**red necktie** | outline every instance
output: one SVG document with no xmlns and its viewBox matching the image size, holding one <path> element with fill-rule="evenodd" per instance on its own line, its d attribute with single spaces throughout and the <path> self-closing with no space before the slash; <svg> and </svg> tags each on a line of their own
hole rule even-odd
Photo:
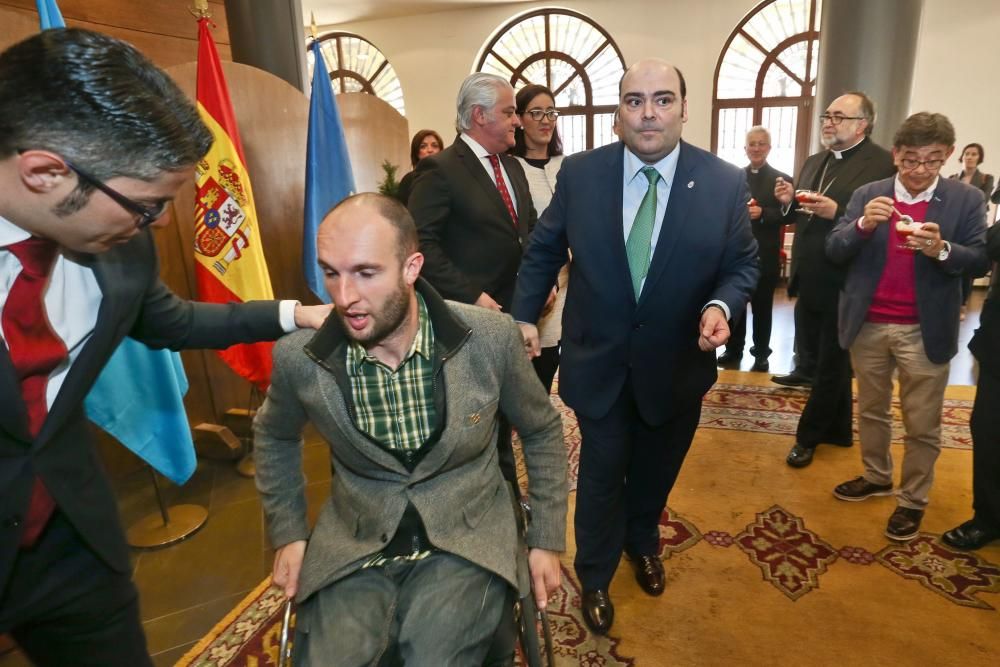
<svg viewBox="0 0 1000 667">
<path fill-rule="evenodd" d="M 493 154 L 488 156 L 490 162 L 493 168 L 497 188 L 515 227 L 518 225 L 518 219 L 513 204 L 512 199 L 505 183 L 500 166 L 500 161 L 498 155 Z"/>
<path fill-rule="evenodd" d="M 48 240 L 32 237 L 6 247 L 20 262 L 23 268 L 11 286 L 0 320 L 11 360 L 20 382 L 22 396 L 27 409 L 29 432 L 33 439 L 40 432 L 47 413 L 46 390 L 49 374 L 67 358 L 67 351 L 64 343 L 54 332 L 49 324 L 44 305 L 44 291 L 57 255 L 58 245 Z M 40 479 L 36 475 L 20 544 L 22 547 L 31 546 L 37 539 L 55 509 L 55 502 Z"/>
</svg>

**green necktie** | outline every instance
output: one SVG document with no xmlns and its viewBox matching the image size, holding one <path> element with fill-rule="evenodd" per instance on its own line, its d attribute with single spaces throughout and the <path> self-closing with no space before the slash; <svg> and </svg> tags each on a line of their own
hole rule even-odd
<svg viewBox="0 0 1000 667">
<path fill-rule="evenodd" d="M 638 209 L 626 243 L 626 252 L 636 300 L 638 300 L 642 287 L 643 281 L 647 274 L 650 263 L 650 254 L 652 234 L 655 220 L 657 204 L 656 189 L 660 176 L 658 171 L 650 165 L 642 168 L 642 172 L 649 182 L 647 191 Z"/>
</svg>

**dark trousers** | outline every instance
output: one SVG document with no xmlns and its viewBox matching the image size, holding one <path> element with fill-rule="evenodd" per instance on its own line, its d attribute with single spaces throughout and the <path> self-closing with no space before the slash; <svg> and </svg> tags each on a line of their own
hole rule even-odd
<svg viewBox="0 0 1000 667">
<path fill-rule="evenodd" d="M 138 595 L 129 574 L 113 571 L 85 544 L 61 512 L 57 511 L 35 545 L 19 553 L 0 605 L 0 632 L 9 632 L 34 664 L 44 666 L 142 667 L 151 665 L 139 616 Z"/>
<path fill-rule="evenodd" d="M 801 330 L 804 337 L 816 342 L 817 355 L 815 372 L 810 394 L 799 421 L 796 436 L 797 443 L 804 447 L 814 447 L 821 443 L 850 444 L 852 440 L 852 402 L 850 357 L 848 352 L 840 347 L 838 340 L 838 317 L 835 309 L 827 308 L 813 310 L 802 305 L 800 300 L 796 311 L 801 307 L 801 316 L 796 320 L 797 334 Z"/>
<path fill-rule="evenodd" d="M 552 386 L 556 372 L 558 368 L 560 355 L 560 349 L 558 345 L 555 346 L 542 348 L 539 356 L 534 358 L 532 362 L 536 373 L 546 390 L 547 395 L 551 393 Z"/>
<path fill-rule="evenodd" d="M 973 442 L 973 507 L 975 516 L 979 522 L 996 530 L 1000 530 L 1000 419 L 996 416 L 1000 408 L 1000 373 L 981 365 L 975 400 L 970 425 Z"/>
<path fill-rule="evenodd" d="M 771 352 L 769 345 L 772 331 L 772 316 L 774 292 L 778 279 L 778 274 L 762 275 L 751 298 L 750 305 L 753 315 L 753 347 L 752 352 L 755 357 L 767 359 Z M 742 354 L 745 346 L 747 323 L 747 312 L 745 308 L 739 313 L 733 315 L 731 336 L 726 346 L 727 352 L 731 350 L 735 353 Z"/>
<path fill-rule="evenodd" d="M 659 520 L 698 425 L 701 408 L 700 399 L 662 425 L 654 427 L 644 423 L 639 415 L 630 381 L 626 380 L 624 388 L 606 416 L 593 420 L 577 414 L 582 438 L 576 508 L 574 520 L 577 549 L 575 569 L 584 590 L 607 589 L 623 552 L 639 555 L 651 555 L 659 552 Z"/>
<path fill-rule="evenodd" d="M 811 326 L 806 320 L 811 318 L 802 305 L 802 301 L 800 297 L 795 304 L 793 314 L 795 327 L 794 342 L 794 371 L 803 376 L 811 378 L 815 376 L 818 357 L 818 348 L 819 342 L 816 336 L 816 328 Z"/>
</svg>

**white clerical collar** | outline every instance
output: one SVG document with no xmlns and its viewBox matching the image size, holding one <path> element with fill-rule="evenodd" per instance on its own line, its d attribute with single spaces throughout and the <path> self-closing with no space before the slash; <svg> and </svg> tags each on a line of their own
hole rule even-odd
<svg viewBox="0 0 1000 667">
<path fill-rule="evenodd" d="M 657 170 L 668 189 L 670 188 L 676 171 L 680 149 L 680 140 L 674 149 L 668 154 L 655 164 L 648 165 L 639 158 L 625 145 L 624 152 L 624 174 L 626 186 L 636 177 L 645 166 L 652 166 Z"/>
<path fill-rule="evenodd" d="M 849 148 L 838 151 L 839 150 L 830 149 L 834 155 L 835 159 L 839 160 L 843 159 L 843 155 L 857 147 L 860 143 L 864 141 L 865 137 L 862 137 L 861 139 Z"/>
<path fill-rule="evenodd" d="M 0 248 L 5 247 L 29 238 L 31 234 L 25 230 L 19 227 L 2 216 L 0 216 Z"/>
<path fill-rule="evenodd" d="M 894 192 L 896 201 L 905 204 L 915 204 L 927 201 L 928 203 L 932 199 L 935 191 L 941 177 L 937 175 L 929 187 L 922 192 L 915 196 L 911 196 L 900 180 L 898 174 L 894 179 Z"/>
</svg>

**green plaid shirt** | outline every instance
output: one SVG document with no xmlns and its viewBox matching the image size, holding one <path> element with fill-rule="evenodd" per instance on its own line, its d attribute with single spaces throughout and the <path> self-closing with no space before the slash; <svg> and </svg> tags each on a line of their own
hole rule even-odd
<svg viewBox="0 0 1000 667">
<path fill-rule="evenodd" d="M 358 342 L 348 344 L 346 369 L 350 380 L 357 428 L 388 449 L 408 451 L 420 449 L 434 431 L 436 417 L 434 401 L 433 380 L 434 372 L 433 365 L 434 333 L 423 297 L 418 292 L 418 330 L 409 353 L 397 369 L 392 369 L 371 355 Z"/>
</svg>

